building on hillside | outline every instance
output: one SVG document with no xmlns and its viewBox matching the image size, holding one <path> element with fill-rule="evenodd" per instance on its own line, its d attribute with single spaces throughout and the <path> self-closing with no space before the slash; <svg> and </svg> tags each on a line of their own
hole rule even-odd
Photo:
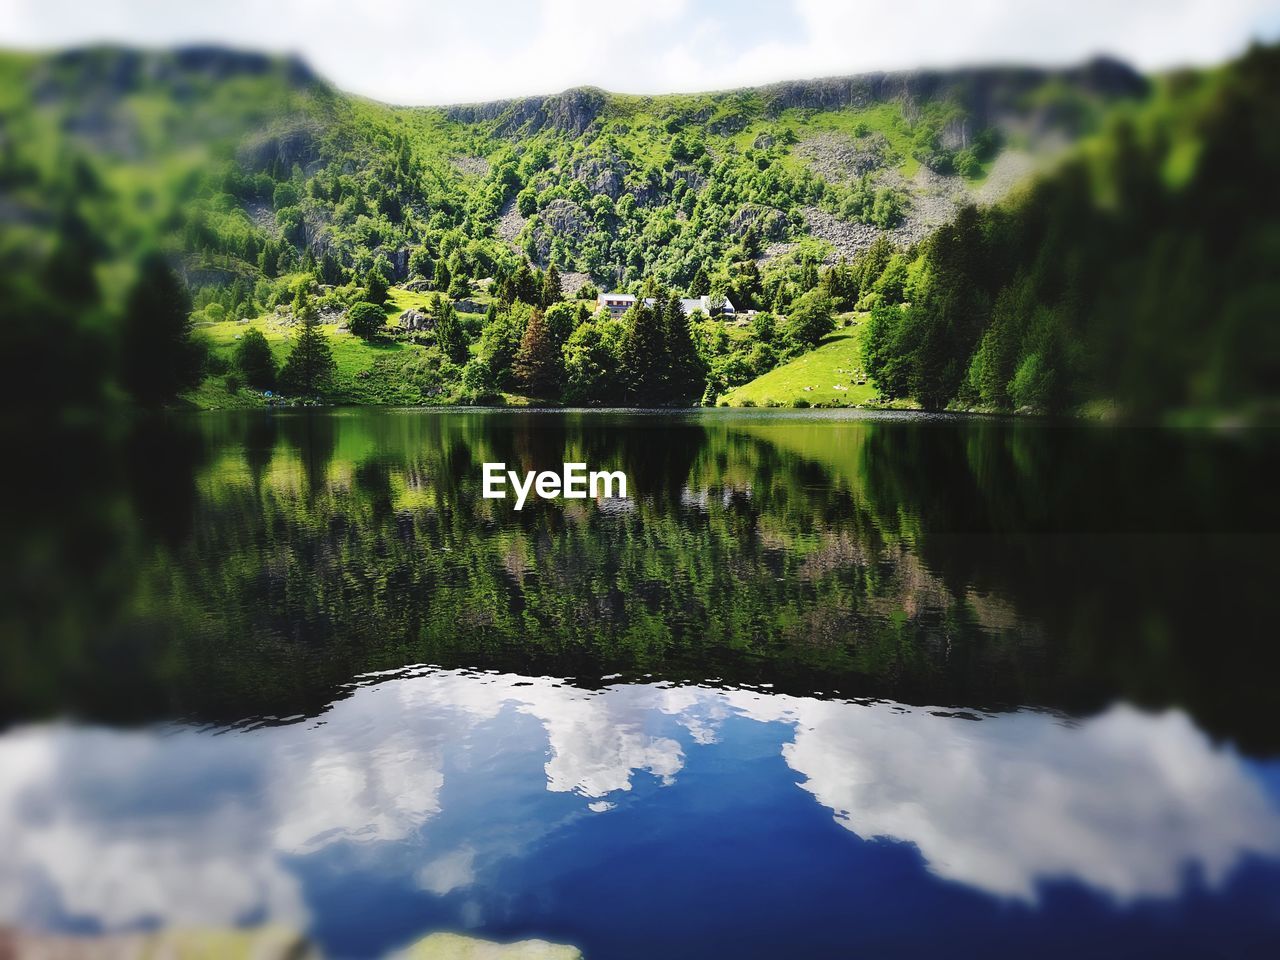
<svg viewBox="0 0 1280 960">
<path fill-rule="evenodd" d="M 598 294 L 598 307 L 607 308 L 611 317 L 616 318 L 620 317 L 637 302 L 637 298 L 630 294 L 610 292 Z M 705 295 L 699 298 L 683 298 L 679 301 L 685 314 L 690 315 L 696 310 L 700 310 L 708 316 L 712 316 L 712 299 Z M 726 296 L 719 311 L 721 315 L 730 318 L 735 317 L 737 312 L 730 300 Z M 644 302 L 648 307 L 654 304 L 654 298 L 646 298 Z"/>
<path fill-rule="evenodd" d="M 598 297 L 598 307 L 607 308 L 611 317 L 616 318 L 620 317 L 635 304 L 637 298 L 633 295 L 622 293 L 611 293 L 600 293 Z"/>
<path fill-rule="evenodd" d="M 712 299 L 705 295 L 699 298 L 681 298 L 681 305 L 685 314 L 690 315 L 696 310 L 700 310 L 709 317 L 712 315 Z M 725 296 L 719 312 L 724 316 L 731 318 L 736 316 L 736 309 L 730 300 Z"/>
</svg>

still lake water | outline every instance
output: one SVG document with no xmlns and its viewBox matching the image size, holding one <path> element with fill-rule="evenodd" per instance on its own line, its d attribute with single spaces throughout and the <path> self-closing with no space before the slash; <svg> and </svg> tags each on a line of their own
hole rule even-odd
<svg viewBox="0 0 1280 960">
<path fill-rule="evenodd" d="M 588 959 L 667 956 L 1274 956 L 1280 943 L 1280 723 L 1276 717 L 1280 443 L 1273 432 L 1156 431 L 901 415 L 712 411 L 679 414 L 341 410 L 205 414 L 31 444 L 12 476 L 0 569 L 6 588 L 0 628 L 0 924 L 85 933 L 176 925 L 289 924 L 337 957 L 373 957 L 441 928 L 505 940 L 535 935 L 580 946 Z M 628 472 L 629 501 L 531 501 L 522 512 L 481 496 L 481 462 L 557 471 L 565 460 Z"/>
</svg>

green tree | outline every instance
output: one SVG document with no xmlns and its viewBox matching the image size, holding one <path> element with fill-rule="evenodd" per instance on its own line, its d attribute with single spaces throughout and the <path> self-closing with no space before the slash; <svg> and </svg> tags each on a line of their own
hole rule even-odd
<svg viewBox="0 0 1280 960">
<path fill-rule="evenodd" d="M 563 349 L 565 402 L 576 405 L 596 405 L 620 402 L 627 386 L 621 376 L 624 340 L 627 334 L 621 320 L 605 319 L 581 323 L 570 336 Z"/>
<path fill-rule="evenodd" d="M 675 401 L 687 403 L 704 394 L 706 383 L 706 368 L 695 346 L 691 331 L 690 319 L 685 313 L 679 299 L 673 295 L 668 297 L 662 307 L 665 332 L 670 398 Z"/>
<path fill-rule="evenodd" d="M 200 381 L 202 360 L 200 348 L 192 339 L 191 302 L 185 285 L 159 253 L 153 252 L 143 256 L 136 279 L 127 296 L 121 327 L 121 382 L 127 392 L 138 402 L 151 405 L 170 401 L 183 391 L 193 387 Z"/>
<path fill-rule="evenodd" d="M 438 295 L 432 301 L 431 310 L 435 320 L 435 336 L 437 344 L 443 353 L 455 363 L 461 364 L 466 362 L 469 356 L 468 340 L 459 320 L 452 301 Z"/>
<path fill-rule="evenodd" d="M 558 346 L 562 347 L 579 323 L 589 318 L 589 312 L 583 305 L 561 301 L 546 309 L 545 314 L 545 320 Z"/>
<path fill-rule="evenodd" d="M 514 303 L 504 310 L 496 311 L 482 330 L 479 347 L 479 358 L 489 368 L 493 383 L 503 387 L 512 385 L 512 368 L 523 337 L 525 326 L 530 315 L 531 307 L 522 303 Z"/>
<path fill-rule="evenodd" d="M 366 341 L 374 339 L 385 329 L 386 321 L 386 315 L 383 307 L 367 301 L 360 301 L 351 306 L 347 314 L 348 323 L 351 333 Z"/>
<path fill-rule="evenodd" d="M 366 295 L 367 301 L 378 306 L 385 304 L 388 294 L 388 284 L 386 278 L 380 270 L 375 267 L 370 269 L 366 276 Z"/>
<path fill-rule="evenodd" d="M 553 262 L 544 274 L 541 296 L 541 301 L 544 308 L 549 307 L 564 300 L 560 272 Z"/>
<path fill-rule="evenodd" d="M 657 305 L 650 306 L 642 300 L 626 312 L 622 319 L 626 331 L 623 344 L 622 365 L 623 382 L 627 385 L 624 400 L 643 406 L 659 405 L 669 400 L 669 354 L 667 348 L 666 325 L 660 309 Z"/>
<path fill-rule="evenodd" d="M 233 366 L 248 385 L 260 390 L 272 389 L 275 385 L 277 372 L 275 361 L 265 335 L 257 328 L 249 327 L 237 342 L 233 356 Z"/>
<path fill-rule="evenodd" d="M 794 302 L 788 318 L 787 337 L 802 349 L 816 346 L 834 327 L 832 300 L 819 289 L 812 289 Z"/>
<path fill-rule="evenodd" d="M 280 373 L 280 381 L 283 388 L 291 393 L 302 395 L 317 395 L 326 391 L 331 385 L 336 366 L 328 340 L 320 330 L 317 311 L 307 291 L 300 287 L 296 293 L 293 305 L 293 315 L 300 325 L 299 333 Z"/>
</svg>

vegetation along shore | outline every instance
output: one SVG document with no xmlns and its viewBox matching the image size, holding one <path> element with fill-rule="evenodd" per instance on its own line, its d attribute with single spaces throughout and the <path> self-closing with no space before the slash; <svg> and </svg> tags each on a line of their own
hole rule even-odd
<svg viewBox="0 0 1280 960">
<path fill-rule="evenodd" d="M 554 96 L 447 107 L 393 107 L 342 94 L 296 60 L 209 48 L 146 52 L 104 47 L 49 54 L 0 54 L 0 301 L 6 305 L 7 407 L 105 410 L 132 403 L 210 408 L 280 404 L 560 404 L 580 406 L 883 406 L 1073 414 L 1106 410 L 1145 416 L 1192 410 L 1266 412 L 1280 377 L 1276 324 L 1280 133 L 1264 120 L 1280 92 L 1280 48 L 1256 47 L 1226 66 L 1145 76 L 1107 59 L 1061 70 L 997 68 L 833 78 L 700 95 L 630 96 L 579 88 Z"/>
</svg>

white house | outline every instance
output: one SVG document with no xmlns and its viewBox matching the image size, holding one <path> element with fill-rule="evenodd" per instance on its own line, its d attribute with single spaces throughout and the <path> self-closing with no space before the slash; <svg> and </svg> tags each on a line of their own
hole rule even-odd
<svg viewBox="0 0 1280 960">
<path fill-rule="evenodd" d="M 598 294 L 598 307 L 607 308 L 611 317 L 616 318 L 620 317 L 637 302 L 637 298 L 631 294 L 609 292 Z M 700 310 L 709 317 L 712 313 L 712 302 L 709 296 L 705 295 L 699 298 L 683 298 L 679 301 L 685 314 L 689 315 L 696 310 Z M 727 297 L 723 301 L 721 312 L 725 317 L 736 317 L 736 309 Z M 654 298 L 646 298 L 644 302 L 648 306 L 652 306 L 655 302 Z"/>
</svg>

